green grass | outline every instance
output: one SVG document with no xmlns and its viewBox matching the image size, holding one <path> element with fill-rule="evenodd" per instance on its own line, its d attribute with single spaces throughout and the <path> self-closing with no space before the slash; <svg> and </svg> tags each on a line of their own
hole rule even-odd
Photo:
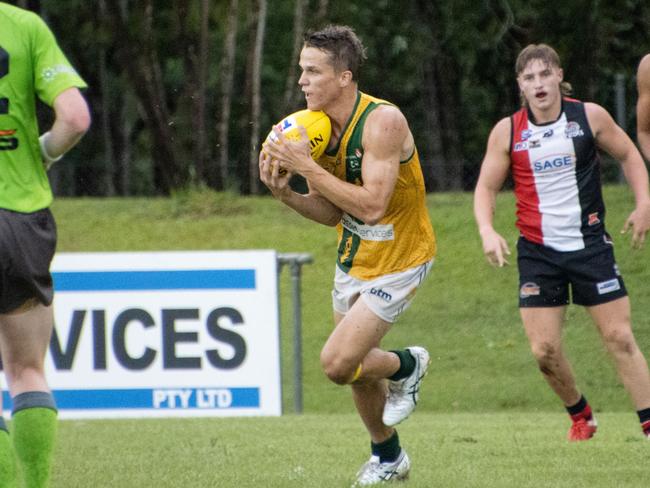
<svg viewBox="0 0 650 488">
<path fill-rule="evenodd" d="M 496 228 L 508 239 L 512 252 L 510 267 L 494 269 L 485 262 L 472 215 L 472 195 L 464 193 L 429 194 L 428 205 L 440 247 L 434 268 L 413 303 L 383 342 L 389 348 L 421 343 L 432 353 L 433 365 L 427 382 L 436 393 L 422 399 L 422 409 L 434 411 L 477 411 L 511 409 L 558 410 L 558 401 L 543 381 L 530 355 L 517 310 L 517 279 L 515 250 L 514 199 L 510 192 L 499 195 Z M 228 193 L 190 192 L 168 199 L 57 199 L 53 208 L 59 227 L 59 251 L 275 249 L 279 252 L 310 252 L 315 262 L 303 268 L 304 411 L 322 413 L 347 413 L 346 391 L 325 380 L 319 365 L 319 350 L 332 329 L 330 290 L 335 263 L 336 231 L 306 220 L 269 197 L 241 198 Z M 574 364 L 578 380 L 597 411 L 629 411 L 630 403 L 584 309 L 570 306 L 567 318 L 566 349 Z M 608 227 L 615 240 L 617 258 L 632 299 L 635 330 L 641 349 L 650 352 L 650 302 L 647 298 L 650 246 L 641 251 L 630 250 L 629 238 L 618 233 L 634 202 L 626 187 L 607 187 Z M 282 334 L 285 410 L 292 410 L 292 355 L 291 290 L 288 270 L 283 270 L 281 284 Z"/>
<path fill-rule="evenodd" d="M 584 310 L 571 306 L 567 316 L 566 347 L 581 386 L 598 415 L 602 427 L 593 441 L 575 446 L 563 441 L 568 422 L 561 405 L 544 382 L 530 354 L 517 311 L 517 284 L 513 195 L 507 192 L 499 196 L 496 226 L 512 246 L 511 266 L 497 270 L 486 264 L 473 220 L 471 194 L 430 194 L 428 204 L 440 250 L 431 274 L 409 309 L 384 340 L 387 348 L 418 344 L 428 347 L 433 360 L 416 417 L 400 428 L 400 435 L 412 455 L 415 467 L 409 487 L 608 487 L 643 486 L 647 452 L 630 402 Z M 58 199 L 53 208 L 59 227 L 59 251 L 274 249 L 280 252 L 310 252 L 315 262 L 303 268 L 304 416 L 245 419 L 187 419 L 62 422 L 55 477 L 55 487 L 103 486 L 345 487 L 367 455 L 368 438 L 353 412 L 348 390 L 329 383 L 320 370 L 319 351 L 332 328 L 330 292 L 335 258 L 336 236 L 334 230 L 309 222 L 268 197 L 240 198 L 227 193 L 189 192 L 167 199 Z M 616 245 L 616 255 L 632 300 L 635 331 L 641 349 L 650 354 L 649 248 L 634 252 L 619 231 L 634 202 L 625 187 L 607 187 L 605 193 L 608 206 L 608 226 Z M 291 291 L 288 272 L 282 271 L 281 292 L 284 410 L 292 412 Z"/>
<path fill-rule="evenodd" d="M 145 487 L 168 488 L 188 487 L 259 488 L 330 488 L 350 486 L 357 470 L 369 455 L 366 435 L 357 416 L 349 414 L 323 414 L 289 415 L 278 418 L 128 420 L 61 422 L 58 455 L 53 479 L 55 487 Z M 403 445 L 407 448 L 413 464 L 410 480 L 404 488 L 581 488 L 640 488 L 647 479 L 647 461 L 650 445 L 639 436 L 637 421 L 633 414 L 611 413 L 600 416 L 601 429 L 591 441 L 577 444 L 568 443 L 564 438 L 569 420 L 562 412 L 538 414 L 511 412 L 473 414 L 416 412 L 399 430 Z"/>
</svg>

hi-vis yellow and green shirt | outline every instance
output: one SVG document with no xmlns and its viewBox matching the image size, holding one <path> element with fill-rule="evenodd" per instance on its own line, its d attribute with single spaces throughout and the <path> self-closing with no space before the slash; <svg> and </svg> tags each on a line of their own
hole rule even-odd
<svg viewBox="0 0 650 488">
<path fill-rule="evenodd" d="M 415 267 L 432 259 L 436 251 L 435 238 L 425 203 L 425 185 L 416 149 L 407 160 L 401 162 L 397 182 L 385 215 L 377 225 L 368 225 L 352 215 L 345 213 L 337 226 L 338 236 L 338 268 L 358 279 L 367 280 Z M 337 147 L 326 152 L 318 161 L 320 165 L 341 180 L 362 186 L 362 162 L 364 151 L 362 144 L 363 127 L 369 113 L 380 105 L 390 103 L 359 92 L 355 108 L 340 139 Z"/>
<path fill-rule="evenodd" d="M 39 132 L 36 115 L 36 95 L 50 107 L 61 92 L 72 87 L 85 88 L 86 84 L 72 67 L 58 46 L 52 33 L 40 17 L 34 13 L 0 2 L 0 208 L 29 213 L 48 207 L 53 199 L 47 175 L 43 166 L 38 138 Z"/>
</svg>

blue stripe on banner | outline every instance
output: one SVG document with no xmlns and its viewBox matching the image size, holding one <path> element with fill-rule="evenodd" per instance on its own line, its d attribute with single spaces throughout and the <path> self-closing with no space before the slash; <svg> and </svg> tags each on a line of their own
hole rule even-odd
<svg viewBox="0 0 650 488">
<path fill-rule="evenodd" d="M 189 388 L 161 388 L 127 389 L 73 390 L 53 390 L 53 392 L 58 410 L 126 409 L 187 410 L 254 408 L 260 408 L 260 393 L 258 387 L 225 388 L 205 387 L 193 387 Z M 8 392 L 3 392 L 3 403 L 8 411 L 13 407 Z"/>
<path fill-rule="evenodd" d="M 210 289 L 256 289 L 256 278 L 254 269 L 219 269 L 217 270 L 176 270 L 154 271 L 100 271 L 78 272 L 53 272 L 54 289 L 58 292 L 77 291 L 147 290 Z"/>
</svg>

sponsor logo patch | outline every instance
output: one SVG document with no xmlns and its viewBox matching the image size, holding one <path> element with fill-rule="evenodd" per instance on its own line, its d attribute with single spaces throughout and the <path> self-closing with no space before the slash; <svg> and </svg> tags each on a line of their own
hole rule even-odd
<svg viewBox="0 0 650 488">
<path fill-rule="evenodd" d="M 528 129 L 524 129 L 521 133 L 521 139 L 522 141 L 526 141 L 528 139 L 532 136 L 532 130 Z"/>
<path fill-rule="evenodd" d="M 529 148 L 531 148 L 532 149 L 541 147 L 541 141 L 539 140 L 531 140 L 529 143 Z"/>
<path fill-rule="evenodd" d="M 554 130 L 552 129 L 550 129 L 544 132 L 542 137 L 545 138 L 549 138 L 553 136 L 554 132 Z"/>
<path fill-rule="evenodd" d="M 524 151 L 528 149 L 528 142 L 526 141 L 522 142 L 519 142 L 515 144 L 514 149 L 515 152 L 522 151 Z"/>
<path fill-rule="evenodd" d="M 619 278 L 615 278 L 610 280 L 602 282 L 597 284 L 597 289 L 599 294 L 601 295 L 613 292 L 621 289 L 620 283 L 618 279 Z"/>
<path fill-rule="evenodd" d="M 563 169 L 573 167 L 573 157 L 568 154 L 564 155 L 557 155 L 556 157 L 552 157 L 548 159 L 541 159 L 533 162 L 533 169 L 535 173 L 546 173 L 563 170 Z"/>
<path fill-rule="evenodd" d="M 390 241 L 394 240 L 394 229 L 393 224 L 383 224 L 369 225 L 357 223 L 348 214 L 342 214 L 341 223 L 344 228 L 360 237 L 361 239 L 371 241 Z"/>
<path fill-rule="evenodd" d="M 598 216 L 598 212 L 596 212 L 588 215 L 588 225 L 591 226 L 599 224 L 601 222 Z"/>
<path fill-rule="evenodd" d="M 533 296 L 540 296 L 540 286 L 533 282 L 527 282 L 522 285 L 520 289 L 520 298 L 524 299 Z"/>
<path fill-rule="evenodd" d="M 41 75 L 44 81 L 48 83 L 52 81 L 60 74 L 66 74 L 77 75 L 77 73 L 72 67 L 64 65 L 56 65 L 43 69 Z"/>
<path fill-rule="evenodd" d="M 371 288 L 369 293 L 376 296 L 381 299 L 385 301 L 390 302 L 392 299 L 392 295 L 384 291 L 383 289 Z"/>
</svg>

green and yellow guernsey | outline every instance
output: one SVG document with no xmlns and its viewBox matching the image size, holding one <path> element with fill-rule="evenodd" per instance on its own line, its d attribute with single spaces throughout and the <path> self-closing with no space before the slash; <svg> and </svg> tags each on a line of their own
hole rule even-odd
<svg viewBox="0 0 650 488">
<path fill-rule="evenodd" d="M 385 215 L 377 225 L 368 225 L 352 215 L 345 214 L 337 226 L 338 236 L 338 268 L 358 279 L 370 280 L 384 275 L 403 271 L 431 260 L 436 253 L 436 243 L 425 201 L 425 187 L 418 154 L 416 149 L 407 160 L 400 162 L 399 175 Z M 379 105 L 390 103 L 359 92 L 356 105 L 337 146 L 327 151 L 318 161 L 321 166 L 340 179 L 356 185 L 362 185 L 362 164 L 364 151 L 362 143 L 363 128 L 368 115 Z"/>
<path fill-rule="evenodd" d="M 72 87 L 84 88 L 86 85 L 63 54 L 50 30 L 40 17 L 34 13 L 0 2 L 0 208 L 27 213 L 49 207 L 53 198 L 47 175 L 43 165 L 38 138 L 39 132 L 36 114 L 36 96 L 50 107 L 61 92 Z"/>
</svg>

